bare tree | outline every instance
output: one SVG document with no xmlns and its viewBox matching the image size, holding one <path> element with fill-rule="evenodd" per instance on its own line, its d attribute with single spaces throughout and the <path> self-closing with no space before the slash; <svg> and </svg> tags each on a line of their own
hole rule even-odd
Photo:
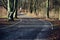
<svg viewBox="0 0 60 40">
<path fill-rule="evenodd" d="M 13 18 L 15 12 L 15 18 L 17 18 L 17 5 L 18 1 L 16 0 L 0 0 L 1 4 L 8 12 L 8 20 L 11 21 L 9 20 L 13 21 L 14 20 L 14 16 Z"/>
</svg>

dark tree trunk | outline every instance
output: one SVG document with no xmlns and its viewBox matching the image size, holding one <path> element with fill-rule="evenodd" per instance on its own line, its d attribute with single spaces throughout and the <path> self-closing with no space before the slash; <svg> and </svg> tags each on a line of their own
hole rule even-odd
<svg viewBox="0 0 60 40">
<path fill-rule="evenodd" d="M 47 18 L 49 18 L 49 8 L 47 8 Z"/>
<path fill-rule="evenodd" d="M 47 11 L 47 18 L 49 18 L 49 0 L 48 0 L 48 4 Z"/>
<path fill-rule="evenodd" d="M 30 3 L 30 13 L 34 12 L 33 11 L 33 1 L 31 0 Z"/>
<path fill-rule="evenodd" d="M 15 18 L 17 18 L 17 10 L 18 0 L 15 0 Z"/>
<path fill-rule="evenodd" d="M 34 12 L 33 11 L 32 7 L 30 7 L 30 13 Z"/>
</svg>

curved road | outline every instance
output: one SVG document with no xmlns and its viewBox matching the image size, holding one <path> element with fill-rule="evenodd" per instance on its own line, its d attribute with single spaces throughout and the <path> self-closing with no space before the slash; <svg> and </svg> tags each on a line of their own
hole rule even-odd
<svg viewBox="0 0 60 40">
<path fill-rule="evenodd" d="M 23 19 L 23 17 L 21 20 L 14 25 L 13 25 L 10 27 L 4 29 L 0 29 L 0 40 L 50 40 L 48 38 L 51 33 L 52 29 L 53 28 L 51 23 L 47 21 L 41 20 L 35 19 L 37 18 L 31 19 L 33 18 L 25 19 L 27 18 Z"/>
</svg>

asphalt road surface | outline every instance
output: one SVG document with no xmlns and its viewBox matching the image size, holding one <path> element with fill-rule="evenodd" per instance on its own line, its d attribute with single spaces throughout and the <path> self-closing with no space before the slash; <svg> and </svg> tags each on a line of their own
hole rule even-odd
<svg viewBox="0 0 60 40">
<path fill-rule="evenodd" d="M 53 28 L 51 23 L 47 21 L 41 20 L 35 19 L 37 18 L 31 19 L 33 18 L 25 19 L 27 18 L 23 19 L 19 19 L 21 20 L 13 25 L 9 26 L 6 28 L 0 28 L 0 40 L 50 40 L 48 38 L 51 33 L 52 29 Z"/>
</svg>

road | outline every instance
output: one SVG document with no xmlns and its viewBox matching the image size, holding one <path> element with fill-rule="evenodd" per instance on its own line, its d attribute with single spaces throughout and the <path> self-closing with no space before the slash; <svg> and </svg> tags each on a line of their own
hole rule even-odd
<svg viewBox="0 0 60 40">
<path fill-rule="evenodd" d="M 21 20 L 13 25 L 11 25 L 11 27 L 1 29 L 0 27 L 0 40 L 50 40 L 46 38 L 50 37 L 49 36 L 51 32 L 52 28 L 52 24 L 50 22 L 42 20 L 39 20 L 35 18 L 34 19 L 30 18 L 29 19 L 25 18 L 26 19 L 22 18 L 23 19 L 19 19 Z"/>
</svg>

